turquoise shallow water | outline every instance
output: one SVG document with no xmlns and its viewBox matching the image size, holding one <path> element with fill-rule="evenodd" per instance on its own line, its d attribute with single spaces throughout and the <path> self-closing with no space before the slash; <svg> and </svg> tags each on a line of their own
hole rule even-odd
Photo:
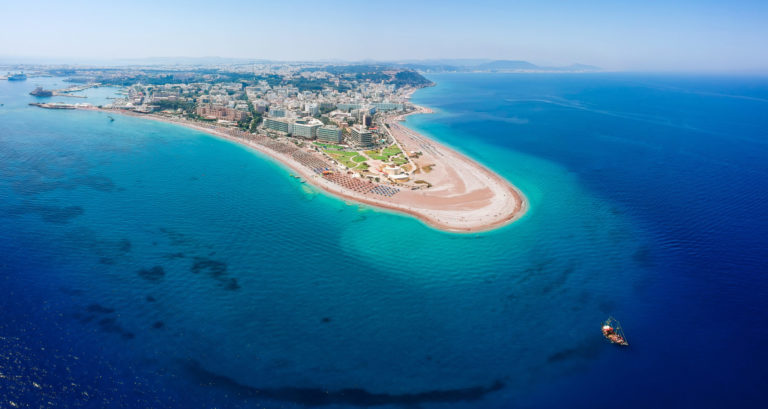
<svg viewBox="0 0 768 409">
<path fill-rule="evenodd" d="M 0 245 L 4 319 L 0 332 L 19 365 L 8 367 L 19 382 L 5 382 L 5 399 L 32 404 L 43 399 L 58 399 L 62 406 L 230 407 L 416 405 L 424 407 L 563 407 L 548 388 L 554 384 L 561 398 L 596 396 L 608 384 L 601 373 L 622 364 L 614 379 L 630 379 L 663 369 L 662 361 L 678 351 L 660 341 L 657 326 L 664 315 L 693 316 L 677 302 L 688 299 L 686 275 L 667 274 L 689 264 L 677 251 L 680 238 L 659 232 L 644 202 L 624 200 L 632 195 L 611 185 L 601 190 L 599 172 L 612 166 L 606 159 L 577 164 L 535 152 L 549 143 L 557 154 L 575 134 L 550 135 L 538 127 L 546 107 L 504 105 L 511 96 L 494 94 L 500 89 L 516 91 L 519 77 L 438 76 L 438 87 L 419 91 L 415 100 L 437 108 L 437 114 L 410 117 L 408 124 L 474 157 L 517 185 L 530 201 L 530 210 L 521 220 L 493 232 L 463 235 L 439 232 L 410 217 L 386 213 L 334 199 L 289 177 L 289 171 L 244 147 L 178 126 L 119 116 L 111 123 L 103 113 L 41 110 L 26 106 L 31 83 L 0 82 L 0 194 L 4 232 Z M 610 313 L 623 319 L 633 346 L 631 353 L 611 347 L 600 336 L 599 325 Z M 551 88 L 569 90 L 545 78 L 531 77 L 524 92 L 551 97 Z M 689 398 L 660 388 L 663 399 L 678 403 Z M 650 189 L 653 183 L 627 177 L 623 183 Z M 709 347 L 703 343 L 687 353 L 685 362 Z M 594 401 L 570 400 L 576 406 L 594 407 Z M 647 142 L 668 156 L 667 147 Z M 631 161 L 634 153 L 623 153 L 623 161 Z M 741 392 L 755 393 L 748 382 Z M 578 150 L 562 157 L 581 157 Z"/>
</svg>

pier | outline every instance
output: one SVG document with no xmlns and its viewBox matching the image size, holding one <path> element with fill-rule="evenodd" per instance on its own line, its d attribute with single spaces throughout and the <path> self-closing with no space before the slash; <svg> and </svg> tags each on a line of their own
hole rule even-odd
<svg viewBox="0 0 768 409">
<path fill-rule="evenodd" d="M 102 84 L 98 83 L 90 83 L 88 84 L 73 86 L 63 89 L 53 91 L 62 94 L 77 92 L 83 91 L 91 88 L 95 88 L 100 86 Z"/>
<path fill-rule="evenodd" d="M 79 98 L 88 98 L 84 95 L 72 95 L 72 93 L 79 92 L 92 88 L 98 87 L 102 84 L 98 83 L 91 83 L 89 84 L 79 85 L 57 90 L 52 90 L 53 96 L 61 96 Z"/>
<path fill-rule="evenodd" d="M 30 106 L 33 106 L 48 109 L 75 109 L 78 107 L 77 106 L 73 104 L 59 103 L 29 103 Z"/>
</svg>

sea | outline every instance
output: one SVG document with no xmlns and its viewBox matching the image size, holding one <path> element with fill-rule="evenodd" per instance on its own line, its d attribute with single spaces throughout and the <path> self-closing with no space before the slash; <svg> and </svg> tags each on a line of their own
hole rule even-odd
<svg viewBox="0 0 768 409">
<path fill-rule="evenodd" d="M 491 232 L 467 234 L 441 232 L 412 217 L 383 211 L 332 197 L 291 176 L 290 170 L 251 149 L 181 126 L 94 111 L 46 110 L 27 105 L 38 100 L 108 104 L 118 90 L 102 87 L 81 92 L 87 99 L 31 97 L 33 87 L 63 88 L 63 78 L 33 78 L 20 82 L 0 81 L 0 408 L 409 408 L 432 409 L 513 408 L 714 408 L 765 406 L 768 388 L 768 77 L 712 75 L 593 73 L 587 74 L 426 74 L 437 85 L 417 91 L 412 100 L 436 112 L 407 118 L 407 125 L 474 158 L 521 189 L 531 206 L 520 220 Z M 611 316 L 620 321 L 631 346 L 614 346 L 601 337 L 601 323 Z"/>
</svg>

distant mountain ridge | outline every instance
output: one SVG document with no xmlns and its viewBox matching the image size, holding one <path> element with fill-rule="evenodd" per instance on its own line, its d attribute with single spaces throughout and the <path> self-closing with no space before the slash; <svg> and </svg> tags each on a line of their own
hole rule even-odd
<svg viewBox="0 0 768 409">
<path fill-rule="evenodd" d="M 67 61 L 60 59 L 30 58 L 17 58 L 0 56 L 0 65 L 8 67 L 21 67 L 27 65 L 42 65 L 51 64 L 73 66 L 96 66 L 109 67 L 132 66 L 197 67 L 232 66 L 256 64 L 297 64 L 313 66 L 319 69 L 323 67 L 379 67 L 387 66 L 399 69 L 408 69 L 423 72 L 512 72 L 551 72 L 556 73 L 594 72 L 603 71 L 600 67 L 578 63 L 565 66 L 540 66 L 523 60 L 461 59 L 393 60 L 369 60 L 347 61 L 343 60 L 285 61 L 262 59 L 233 58 L 212 56 L 208 57 L 163 57 L 129 58 L 106 60 L 87 60 Z"/>
<path fill-rule="evenodd" d="M 573 64 L 566 66 L 541 66 L 522 60 L 426 60 L 422 61 L 414 61 L 400 62 L 400 64 L 412 69 L 429 72 L 594 72 L 603 70 L 599 67 L 583 64 Z"/>
<path fill-rule="evenodd" d="M 487 63 L 481 64 L 475 67 L 476 70 L 534 70 L 542 68 L 526 61 L 516 60 L 497 60 Z"/>
</svg>

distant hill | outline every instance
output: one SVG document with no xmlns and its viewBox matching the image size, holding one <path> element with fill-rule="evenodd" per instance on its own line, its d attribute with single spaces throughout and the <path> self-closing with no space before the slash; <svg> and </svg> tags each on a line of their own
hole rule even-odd
<svg viewBox="0 0 768 409">
<path fill-rule="evenodd" d="M 514 60 L 498 60 L 494 61 L 478 65 L 472 68 L 475 70 L 486 71 L 494 71 L 498 70 L 502 71 L 511 70 L 538 70 L 542 68 L 526 61 Z"/>
<path fill-rule="evenodd" d="M 435 85 L 422 75 L 415 69 L 407 66 L 372 62 L 364 64 L 332 65 L 322 65 L 311 67 L 303 68 L 301 72 L 308 72 L 325 71 L 344 78 L 353 78 L 358 81 L 370 81 L 380 83 L 394 84 L 398 88 L 407 86 L 420 87 Z"/>
<path fill-rule="evenodd" d="M 573 64 L 566 66 L 556 67 L 540 66 L 526 61 L 518 60 L 496 60 L 492 61 L 484 60 L 424 60 L 422 61 L 413 61 L 399 62 L 400 66 L 415 70 L 422 72 L 564 72 L 592 72 L 601 71 L 601 68 L 595 66 L 582 64 Z"/>
<path fill-rule="evenodd" d="M 418 63 L 409 63 L 407 64 L 400 64 L 401 67 L 421 72 L 452 72 L 463 71 L 467 68 L 463 66 L 447 65 L 434 64 Z"/>
<path fill-rule="evenodd" d="M 579 72 L 588 72 L 601 71 L 602 69 L 596 66 L 583 64 L 570 64 L 572 65 L 561 67 L 542 67 L 542 69 L 553 71 L 558 71 Z"/>
<path fill-rule="evenodd" d="M 469 66 L 475 66 L 493 61 L 492 59 L 427 59 L 423 60 L 401 60 L 395 62 L 402 64 L 406 64 L 434 66 L 450 66 L 454 67 Z"/>
</svg>

